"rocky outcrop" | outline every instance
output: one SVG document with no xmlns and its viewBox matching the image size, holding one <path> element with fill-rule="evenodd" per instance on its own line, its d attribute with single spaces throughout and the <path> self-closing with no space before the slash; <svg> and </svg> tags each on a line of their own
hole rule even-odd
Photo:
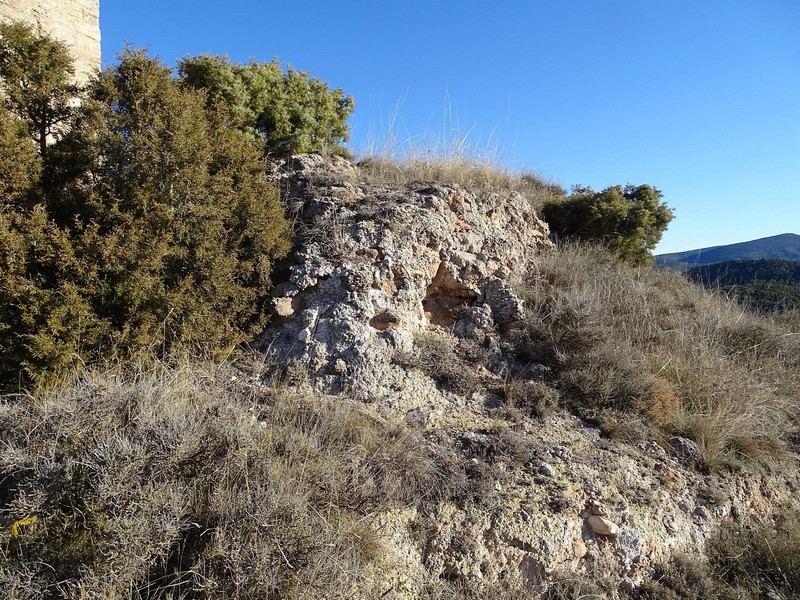
<svg viewBox="0 0 800 600">
<path fill-rule="evenodd" d="M 416 333 L 433 328 L 489 344 L 522 318 L 522 303 L 514 290 L 514 275 L 528 271 L 539 253 L 551 246 L 546 225 L 519 194 L 494 192 L 481 197 L 457 186 L 419 183 L 400 188 L 368 183 L 359 176 L 358 168 L 343 159 L 326 160 L 316 154 L 293 157 L 278 168 L 285 203 L 298 220 L 299 233 L 284 282 L 274 289 L 274 316 L 271 327 L 258 343 L 280 364 L 298 361 L 307 368 L 317 386 L 329 390 L 352 389 L 372 401 L 384 400 L 391 404 L 414 397 L 402 405 L 410 410 L 419 398 L 418 390 L 408 388 L 407 372 L 391 361 L 398 353 L 410 353 Z"/>
<path fill-rule="evenodd" d="M 99 72 L 101 59 L 99 16 L 99 0 L 0 0 L 0 21 L 22 21 L 35 27 L 39 31 L 67 44 L 75 60 L 76 76 L 78 81 L 83 82 Z"/>
</svg>

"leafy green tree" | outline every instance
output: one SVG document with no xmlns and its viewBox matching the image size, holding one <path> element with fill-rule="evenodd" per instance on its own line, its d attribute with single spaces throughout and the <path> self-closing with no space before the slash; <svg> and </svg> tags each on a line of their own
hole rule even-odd
<svg viewBox="0 0 800 600">
<path fill-rule="evenodd" d="M 331 90 L 327 84 L 302 72 L 289 68 L 285 73 L 276 59 L 271 62 L 252 62 L 246 65 L 232 63 L 227 57 L 202 55 L 186 58 L 179 63 L 179 75 L 185 86 L 207 89 L 209 104 L 222 101 L 229 107 L 231 116 L 238 125 L 258 135 L 264 141 L 267 152 L 277 156 L 335 149 L 348 140 L 349 128 L 346 121 L 354 109 L 354 100 L 339 89 Z"/>
<path fill-rule="evenodd" d="M 49 139 L 62 134 L 75 111 L 72 101 L 79 89 L 72 83 L 74 72 L 73 60 L 65 44 L 48 36 L 35 34 L 28 25 L 18 22 L 0 23 L 0 74 L 6 107 L 26 123 L 31 137 L 37 142 L 42 156 L 46 153 Z"/>
<path fill-rule="evenodd" d="M 560 238 L 602 243 L 615 255 L 625 262 L 636 265 L 651 264 L 653 260 L 652 251 L 656 246 L 673 217 L 673 213 L 667 205 L 661 202 L 662 192 L 647 184 L 638 186 L 611 186 L 597 193 L 589 187 L 576 186 L 570 196 L 551 199 L 544 204 L 542 213 L 552 232 Z"/>
</svg>

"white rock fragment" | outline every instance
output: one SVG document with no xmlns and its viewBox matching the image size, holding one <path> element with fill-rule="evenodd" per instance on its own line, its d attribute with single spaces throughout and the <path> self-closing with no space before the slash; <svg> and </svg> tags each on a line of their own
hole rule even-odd
<svg viewBox="0 0 800 600">
<path fill-rule="evenodd" d="M 619 526 L 606 518 L 596 515 L 592 515 L 588 517 L 587 521 L 590 527 L 595 534 L 608 536 L 611 535 L 617 535 L 619 532 Z"/>
</svg>

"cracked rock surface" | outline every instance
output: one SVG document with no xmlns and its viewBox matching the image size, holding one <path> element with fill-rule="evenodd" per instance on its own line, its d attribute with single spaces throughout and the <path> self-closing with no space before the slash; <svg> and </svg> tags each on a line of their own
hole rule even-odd
<svg viewBox="0 0 800 600">
<path fill-rule="evenodd" d="M 270 327 L 257 343 L 280 365 L 298 360 L 308 370 L 317 387 L 330 391 L 353 390 L 373 401 L 398 396 L 398 384 L 406 379 L 402 369 L 391 363 L 393 355 L 411 350 L 415 334 L 433 327 L 483 341 L 512 326 L 522 318 L 522 302 L 514 290 L 513 274 L 527 272 L 541 252 L 552 246 L 547 227 L 524 198 L 515 192 L 483 194 L 480 198 L 458 186 L 419 184 L 402 187 L 366 183 L 359 178 L 358 168 L 342 158 L 327 160 L 317 155 L 301 155 L 288 160 L 277 169 L 286 205 L 299 219 L 298 235 L 284 281 L 274 289 L 274 316 Z M 402 408 L 410 410 L 409 402 L 401 402 Z"/>
</svg>

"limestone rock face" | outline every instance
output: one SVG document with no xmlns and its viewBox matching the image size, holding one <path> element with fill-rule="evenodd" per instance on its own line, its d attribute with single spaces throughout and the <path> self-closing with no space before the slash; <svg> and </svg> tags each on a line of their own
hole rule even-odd
<svg viewBox="0 0 800 600">
<path fill-rule="evenodd" d="M 258 343 L 280 362 L 301 361 L 319 387 L 331 391 L 362 388 L 373 400 L 393 396 L 407 375 L 390 361 L 395 354 L 411 350 L 414 334 L 432 327 L 454 332 L 459 336 L 484 339 L 512 326 L 522 318 L 522 303 L 514 290 L 513 273 L 525 273 L 543 250 L 551 246 L 547 228 L 527 201 L 515 192 L 486 194 L 480 198 L 458 186 L 420 184 L 401 187 L 366 183 L 359 177 L 358 168 L 344 159 L 307 155 L 292 157 L 277 169 L 287 207 L 299 220 L 299 232 L 285 281 L 275 288 L 273 323 Z"/>
<path fill-rule="evenodd" d="M 25 22 L 35 27 L 39 31 L 66 43 L 75 59 L 76 79 L 80 82 L 84 82 L 100 70 L 101 55 L 99 17 L 99 0 L 0 0 L 0 21 L 9 21 L 16 20 Z"/>
</svg>

